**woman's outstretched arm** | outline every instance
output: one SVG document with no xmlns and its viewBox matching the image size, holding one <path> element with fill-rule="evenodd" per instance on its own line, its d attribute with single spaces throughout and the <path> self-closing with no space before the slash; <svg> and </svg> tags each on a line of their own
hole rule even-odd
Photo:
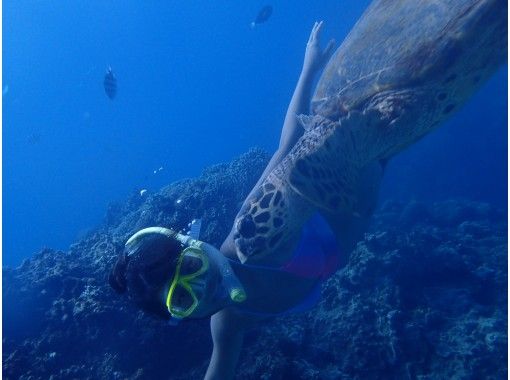
<svg viewBox="0 0 510 380">
<path fill-rule="evenodd" d="M 303 66 L 299 79 L 290 102 L 286 115 L 283 126 L 278 150 L 288 152 L 294 145 L 303 133 L 303 127 L 298 123 L 297 115 L 308 113 L 313 88 L 312 88 L 316 74 L 320 72 L 328 60 L 334 47 L 334 40 L 330 40 L 325 49 L 321 51 L 320 44 L 320 35 L 324 21 L 314 23 L 306 48 Z"/>
<path fill-rule="evenodd" d="M 320 72 L 327 62 L 333 50 L 334 44 L 334 40 L 330 40 L 325 49 L 321 51 L 320 42 L 320 35 L 324 21 L 314 23 L 306 48 L 303 66 L 295 89 L 286 113 L 278 148 L 254 188 L 256 188 L 270 172 L 285 156 L 292 148 L 298 140 L 303 135 L 303 128 L 300 124 L 297 117 L 298 115 L 308 113 L 310 104 L 315 76 Z"/>
<path fill-rule="evenodd" d="M 309 107 L 313 88 L 312 87 L 316 76 L 326 64 L 333 50 L 334 44 L 334 40 L 330 40 L 325 49 L 321 51 L 320 42 L 320 35 L 323 25 L 323 21 L 314 23 L 306 48 L 303 66 L 295 89 L 288 108 L 286 114 L 277 151 L 273 155 L 258 181 L 246 199 L 250 198 L 266 177 L 290 151 L 303 133 L 303 128 L 299 123 L 297 116 L 309 112 Z M 233 229 L 222 244 L 221 251 L 228 256 L 235 256 L 235 250 L 233 244 Z"/>
<path fill-rule="evenodd" d="M 212 341 L 213 339 L 213 351 L 207 371 L 204 380 L 229 380 L 234 378 L 237 364 L 242 347 L 245 330 L 251 327 L 257 322 L 261 320 L 261 317 L 243 315 L 230 308 L 225 308 L 212 316 L 210 322 Z"/>
<path fill-rule="evenodd" d="M 241 326 L 238 319 L 230 310 L 224 309 L 212 316 L 210 322 L 213 345 L 213 350 L 209 365 L 205 376 L 205 380 L 226 380 L 233 379 L 235 374 L 235 369 L 237 364 L 243 341 L 244 333 L 244 326 Z"/>
</svg>

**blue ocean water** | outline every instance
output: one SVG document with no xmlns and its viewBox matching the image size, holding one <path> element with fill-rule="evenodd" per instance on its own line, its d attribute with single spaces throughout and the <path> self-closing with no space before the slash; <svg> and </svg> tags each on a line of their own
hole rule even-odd
<svg viewBox="0 0 510 380">
<path fill-rule="evenodd" d="M 255 145 L 272 152 L 276 148 L 283 119 L 301 67 L 305 44 L 314 20 L 325 20 L 323 42 L 333 37 L 340 43 L 370 1 L 355 0 L 310 2 L 304 1 L 272 1 L 274 12 L 268 22 L 252 29 L 248 26 L 264 3 L 259 1 L 220 1 L 161 2 L 80 0 L 72 2 L 5 0 L 3 4 L 3 265 L 16 265 L 44 246 L 65 250 L 73 241 L 101 222 L 108 204 L 141 189 L 155 190 L 176 179 L 195 176 L 206 166 L 231 159 Z M 507 67 L 498 72 L 460 112 L 438 130 L 390 161 L 381 192 L 381 199 L 410 199 L 433 200 L 457 197 L 486 201 L 506 208 L 507 180 Z M 118 80 L 118 96 L 112 101 L 103 93 L 103 76 L 110 65 Z"/>
</svg>

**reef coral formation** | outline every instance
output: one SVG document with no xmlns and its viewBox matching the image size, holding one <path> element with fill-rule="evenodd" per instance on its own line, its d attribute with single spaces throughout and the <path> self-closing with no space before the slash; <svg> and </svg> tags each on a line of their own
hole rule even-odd
<svg viewBox="0 0 510 380">
<path fill-rule="evenodd" d="M 277 319 L 248 332 L 238 368 L 237 379 L 482 379 L 499 379 L 507 377 L 507 240 L 506 211 L 498 210 L 487 204 L 460 200 L 451 200 L 430 204 L 415 202 L 385 202 L 376 212 L 370 230 L 352 253 L 345 267 L 324 284 L 321 303 L 311 312 Z M 125 297 L 118 297 L 107 285 L 107 273 L 127 238 L 138 229 L 155 224 L 185 230 L 190 220 L 203 218 L 203 239 L 219 246 L 230 229 L 232 221 L 245 196 L 257 180 L 270 157 L 260 150 L 252 150 L 234 161 L 209 168 L 198 178 L 176 182 L 155 193 L 135 191 L 125 202 L 112 205 L 106 210 L 105 223 L 71 246 L 67 252 L 44 249 L 17 268 L 3 268 L 3 379 L 153 379 L 157 378 L 200 379 L 205 372 L 211 348 L 208 321 L 188 322 L 174 328 L 146 317 L 132 306 Z"/>
</svg>

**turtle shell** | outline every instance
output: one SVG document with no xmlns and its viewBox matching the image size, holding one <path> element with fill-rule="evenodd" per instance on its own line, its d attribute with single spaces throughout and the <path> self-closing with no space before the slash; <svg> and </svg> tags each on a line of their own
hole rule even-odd
<svg viewBox="0 0 510 380">
<path fill-rule="evenodd" d="M 384 91 L 415 86 L 435 79 L 455 64 L 456 59 L 465 58 L 462 49 L 469 49 L 469 37 L 478 32 L 483 33 L 488 32 L 475 30 L 486 25 L 498 25 L 501 29 L 505 28 L 507 1 L 503 0 L 440 0 L 434 1 L 398 0 L 377 0 L 372 3 L 330 60 L 319 82 L 312 101 L 312 112 L 333 120 L 337 120 L 376 94 Z M 506 53 L 506 33 L 502 30 L 496 34 L 503 38 L 487 40 L 483 47 L 494 50 L 494 55 L 499 54 L 502 58 Z M 464 37 L 467 44 L 461 43 Z M 485 19 L 484 23 L 478 21 Z"/>
</svg>

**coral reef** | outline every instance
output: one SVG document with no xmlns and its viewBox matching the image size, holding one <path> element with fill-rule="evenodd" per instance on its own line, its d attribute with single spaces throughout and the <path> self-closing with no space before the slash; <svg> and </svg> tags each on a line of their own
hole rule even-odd
<svg viewBox="0 0 510 380">
<path fill-rule="evenodd" d="M 320 304 L 308 313 L 276 319 L 247 333 L 237 375 L 238 379 L 488 379 L 499 379 L 507 377 L 507 240 L 506 213 L 483 203 L 452 200 L 433 204 L 385 202 L 376 213 L 370 230 L 358 244 L 345 267 L 325 283 Z M 134 308 L 125 297 L 118 297 L 107 285 L 107 274 L 127 238 L 138 229 L 153 225 L 184 229 L 192 219 L 203 218 L 203 239 L 219 245 L 230 229 L 232 221 L 244 198 L 258 178 L 269 158 L 263 151 L 253 150 L 233 161 L 206 169 L 200 178 L 180 181 L 152 194 L 134 193 L 126 202 L 109 206 L 104 224 L 63 252 L 45 249 L 16 268 L 3 268 L 3 375 L 5 379 L 198 379 L 204 375 L 212 347 L 207 320 L 184 323 L 175 328 L 149 318 Z"/>
<path fill-rule="evenodd" d="M 247 337 L 239 379 L 451 379 L 501 379 L 507 377 L 507 239 L 506 214 L 492 208 L 487 204 L 456 200 L 432 204 L 387 202 L 376 212 L 371 230 L 351 254 L 348 264 L 324 285 L 321 302 L 316 309 L 301 316 L 287 317 Z"/>
</svg>

